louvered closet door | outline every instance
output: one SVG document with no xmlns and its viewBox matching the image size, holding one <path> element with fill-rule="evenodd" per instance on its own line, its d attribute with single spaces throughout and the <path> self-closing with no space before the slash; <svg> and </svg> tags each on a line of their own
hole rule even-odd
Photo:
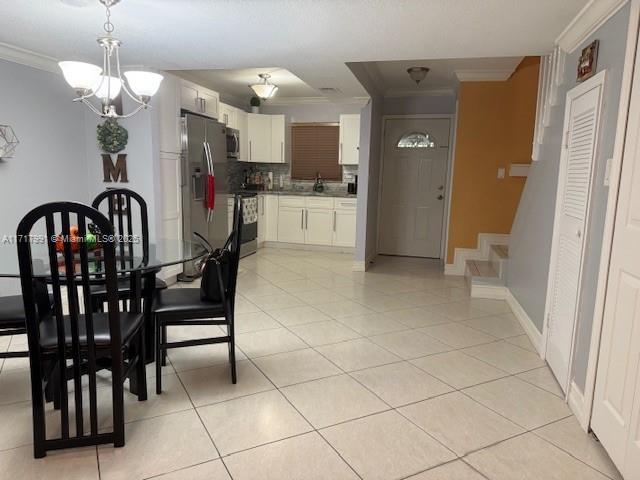
<svg viewBox="0 0 640 480">
<path fill-rule="evenodd" d="M 561 157 L 560 172 L 557 197 L 557 204 L 550 276 L 550 293 L 548 307 L 548 340 L 546 358 L 559 383 L 566 393 L 568 385 L 570 362 L 577 312 L 585 235 L 585 230 L 591 186 L 591 181 L 600 112 L 600 99 L 602 87 L 601 77 L 594 78 L 570 91 L 567 95 L 567 105 L 565 113 L 565 143 Z"/>
</svg>

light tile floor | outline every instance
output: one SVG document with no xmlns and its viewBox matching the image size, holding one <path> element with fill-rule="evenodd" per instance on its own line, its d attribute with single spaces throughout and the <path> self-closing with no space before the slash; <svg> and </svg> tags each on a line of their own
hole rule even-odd
<svg viewBox="0 0 640 480">
<path fill-rule="evenodd" d="M 149 401 L 140 403 L 126 394 L 126 446 L 118 450 L 109 445 L 49 453 L 45 460 L 32 458 L 28 369 L 25 360 L 4 360 L 0 375 L 0 479 L 197 479 L 217 480 L 410 479 L 414 480 L 613 479 L 621 478 L 596 439 L 583 433 L 563 401 L 561 391 L 505 302 L 470 298 L 464 279 L 445 277 L 438 262 L 382 256 L 369 272 L 353 272 L 351 255 L 266 248 L 240 262 L 237 305 L 238 385 L 231 385 L 225 345 L 205 346 L 170 351 L 168 366 L 163 370 L 165 394 L 154 395 L 154 368 L 149 366 Z M 169 329 L 170 338 L 182 339 L 211 333 L 197 327 Z M 14 349 L 24 345 L 24 337 L 14 337 L 0 348 Z"/>
</svg>

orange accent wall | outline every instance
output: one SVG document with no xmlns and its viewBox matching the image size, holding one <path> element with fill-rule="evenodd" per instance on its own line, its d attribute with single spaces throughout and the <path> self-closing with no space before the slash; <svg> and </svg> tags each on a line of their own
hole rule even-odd
<svg viewBox="0 0 640 480">
<path fill-rule="evenodd" d="M 447 263 L 453 263 L 455 248 L 476 248 L 478 233 L 510 233 L 513 221 L 525 182 L 525 178 L 509 177 L 509 166 L 513 163 L 530 163 L 536 110 L 540 57 L 526 57 L 507 81 L 499 82 L 462 82 L 460 86 L 455 153 L 447 259 Z M 499 167 L 505 168 L 505 179 L 497 179 Z"/>
</svg>

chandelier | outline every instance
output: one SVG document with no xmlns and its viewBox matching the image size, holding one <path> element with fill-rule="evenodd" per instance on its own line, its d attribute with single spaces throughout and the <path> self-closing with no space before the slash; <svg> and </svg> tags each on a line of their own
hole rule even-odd
<svg viewBox="0 0 640 480">
<path fill-rule="evenodd" d="M 59 65 L 68 84 L 76 91 L 77 97 L 73 101 L 82 103 L 101 117 L 112 118 L 127 118 L 148 107 L 150 99 L 158 90 L 163 76 L 156 73 L 141 71 L 126 71 L 123 78 L 120 66 L 119 49 L 122 43 L 112 35 L 114 27 L 110 19 L 110 9 L 122 0 L 97 0 L 106 7 L 106 21 L 103 27 L 106 34 L 97 39 L 98 44 L 103 48 L 103 67 L 87 63 L 74 61 L 61 61 Z M 127 114 L 117 114 L 113 101 L 123 90 L 137 105 L 135 109 Z M 93 96 L 101 101 L 100 107 L 96 107 L 90 100 Z"/>
<path fill-rule="evenodd" d="M 260 83 L 250 85 L 250 87 L 255 93 L 259 97 L 265 100 L 274 96 L 278 89 L 277 86 L 269 82 L 270 74 L 262 73 L 258 75 L 261 80 Z"/>
</svg>

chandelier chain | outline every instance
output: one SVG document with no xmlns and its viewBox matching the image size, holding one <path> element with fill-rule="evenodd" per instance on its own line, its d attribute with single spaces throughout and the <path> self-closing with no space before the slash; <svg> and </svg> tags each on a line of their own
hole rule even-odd
<svg viewBox="0 0 640 480">
<path fill-rule="evenodd" d="M 114 30 L 114 26 L 110 19 L 111 14 L 110 7 L 109 3 L 105 4 L 106 10 L 106 21 L 103 26 L 106 33 L 110 35 Z"/>
</svg>

